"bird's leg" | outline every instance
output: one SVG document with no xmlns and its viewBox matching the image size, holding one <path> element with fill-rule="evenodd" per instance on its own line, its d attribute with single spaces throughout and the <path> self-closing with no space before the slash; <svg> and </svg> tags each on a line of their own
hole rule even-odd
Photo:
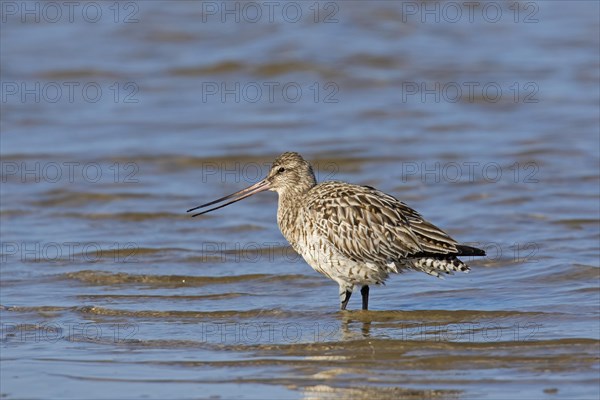
<svg viewBox="0 0 600 400">
<path fill-rule="evenodd" d="M 352 294 L 352 288 L 348 288 L 346 287 L 340 286 L 340 290 L 339 293 L 341 301 L 341 305 L 340 309 L 342 310 L 346 310 L 347 305 Z"/>
<path fill-rule="evenodd" d="M 369 291 L 369 287 L 368 285 L 364 285 L 361 289 L 362 301 L 362 310 L 368 310 L 368 303 Z"/>
</svg>

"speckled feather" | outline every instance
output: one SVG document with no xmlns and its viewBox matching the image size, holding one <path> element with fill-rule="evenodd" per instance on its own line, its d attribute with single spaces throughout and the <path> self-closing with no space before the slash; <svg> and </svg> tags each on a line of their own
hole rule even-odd
<svg viewBox="0 0 600 400">
<path fill-rule="evenodd" d="M 401 201 L 372 187 L 355 185 L 343 182 L 329 181 L 317 184 L 311 167 L 297 153 L 285 153 L 273 163 L 273 171 L 284 166 L 293 184 L 279 190 L 278 224 L 284 236 L 314 269 L 333 279 L 346 288 L 356 285 L 383 283 L 390 273 L 398 273 L 405 269 L 419 270 L 435 276 L 460 271 L 468 271 L 469 267 L 457 258 L 469 247 L 460 245 L 442 230 L 424 219 L 420 214 Z M 306 177 L 307 184 L 303 184 L 302 174 Z M 302 170 L 298 176 L 293 172 Z"/>
<path fill-rule="evenodd" d="M 393 197 L 368 186 L 361 186 L 335 181 L 329 181 L 316 186 L 307 193 L 302 202 L 303 214 L 307 223 L 312 225 L 349 259 L 379 263 L 402 258 L 406 258 L 419 253 L 431 253 L 440 254 L 457 253 L 456 242 L 444 232 L 423 219 L 421 215 Z"/>
</svg>

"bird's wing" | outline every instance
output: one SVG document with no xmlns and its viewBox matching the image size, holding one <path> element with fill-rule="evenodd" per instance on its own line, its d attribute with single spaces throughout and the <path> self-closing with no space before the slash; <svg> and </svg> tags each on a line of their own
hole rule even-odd
<svg viewBox="0 0 600 400">
<path fill-rule="evenodd" d="M 315 227 L 320 236 L 326 240 L 344 256 L 357 261 L 380 263 L 407 257 L 431 254 L 448 254 L 457 252 L 457 243 L 444 232 L 422 218 L 420 214 L 395 198 L 368 186 L 360 186 L 332 181 L 320 184 L 308 193 L 303 211 L 310 224 Z"/>
<path fill-rule="evenodd" d="M 383 194 L 396 202 L 396 206 L 407 219 L 410 225 L 410 228 L 417 238 L 419 243 L 423 249 L 424 254 L 428 255 L 441 254 L 458 254 L 459 251 L 457 247 L 458 243 L 445 232 L 425 219 L 417 212 L 404 203 L 399 201 L 391 196 Z"/>
</svg>

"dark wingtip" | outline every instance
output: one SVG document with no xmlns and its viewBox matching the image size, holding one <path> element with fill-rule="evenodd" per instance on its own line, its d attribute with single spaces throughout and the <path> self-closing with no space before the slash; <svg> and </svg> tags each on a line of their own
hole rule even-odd
<svg viewBox="0 0 600 400">
<path fill-rule="evenodd" d="M 423 258 L 430 257 L 437 258 L 435 257 L 459 256 L 486 256 L 486 252 L 483 250 L 475 247 L 464 245 L 456 245 L 457 252 L 443 253 L 428 252 L 424 251 L 416 253 L 410 255 L 411 258 Z"/>
<path fill-rule="evenodd" d="M 458 255 L 461 256 L 486 256 L 486 252 L 483 250 L 475 247 L 464 245 L 457 245 L 456 247 L 459 252 Z"/>
</svg>

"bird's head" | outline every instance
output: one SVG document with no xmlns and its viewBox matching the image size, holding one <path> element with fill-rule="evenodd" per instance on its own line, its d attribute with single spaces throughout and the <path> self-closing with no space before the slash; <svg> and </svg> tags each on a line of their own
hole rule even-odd
<svg viewBox="0 0 600 400">
<path fill-rule="evenodd" d="M 197 207 L 191 208 L 187 212 L 192 211 L 229 200 L 229 201 L 217 206 L 192 215 L 194 217 L 226 206 L 241 200 L 257 193 L 267 190 L 275 191 L 281 196 L 285 196 L 304 193 L 317 184 L 316 180 L 312 167 L 300 154 L 293 152 L 285 152 L 275 159 L 267 175 L 264 179 L 253 185 L 232 194 Z"/>
<path fill-rule="evenodd" d="M 297 192 L 303 193 L 313 187 L 316 183 L 315 175 L 311 166 L 300 154 L 293 152 L 286 152 L 275 159 L 265 180 L 269 182 L 269 190 L 275 191 L 280 195 Z"/>
</svg>

